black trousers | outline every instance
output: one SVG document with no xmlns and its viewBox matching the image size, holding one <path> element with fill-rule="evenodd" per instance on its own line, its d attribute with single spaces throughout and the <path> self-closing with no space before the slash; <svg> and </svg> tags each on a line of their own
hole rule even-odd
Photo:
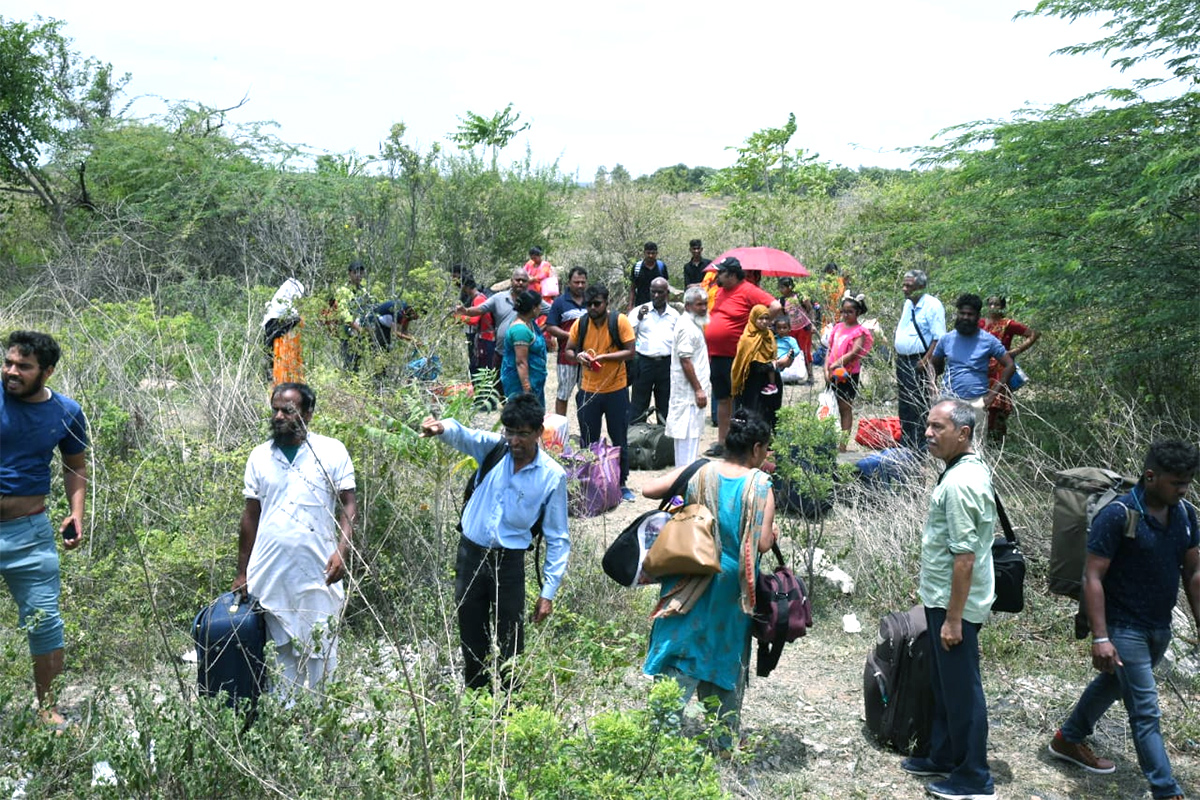
<svg viewBox="0 0 1200 800">
<path fill-rule="evenodd" d="M 926 449 L 924 433 L 925 422 L 930 406 L 928 383 L 925 373 L 918 366 L 920 355 L 906 355 L 896 354 L 896 375 L 898 394 L 898 414 L 901 425 L 901 445 L 920 452 Z"/>
<path fill-rule="evenodd" d="M 667 417 L 670 393 L 670 356 L 655 358 L 636 355 L 634 363 L 631 391 L 630 424 L 642 422 L 648 419 L 651 396 L 653 396 L 654 406 L 659 424 L 665 424 Z"/>
<path fill-rule="evenodd" d="M 511 660 L 523 650 L 523 637 L 525 601 L 525 550 L 493 549 L 481 547 L 461 536 L 458 547 L 456 561 L 455 596 L 460 632 L 465 681 L 467 688 L 489 688 L 491 683 L 488 667 L 492 657 L 493 629 L 498 651 L 498 658 L 506 688 L 512 687 Z"/>
</svg>

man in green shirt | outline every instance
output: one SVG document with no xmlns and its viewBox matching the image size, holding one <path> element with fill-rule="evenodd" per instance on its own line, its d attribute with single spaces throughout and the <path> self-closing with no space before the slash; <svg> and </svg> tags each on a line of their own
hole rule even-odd
<svg viewBox="0 0 1200 800">
<path fill-rule="evenodd" d="M 929 757 L 909 757 L 902 762 L 902 769 L 912 774 L 943 777 L 926 788 L 931 795 L 946 800 L 993 800 L 995 787 L 987 764 L 987 711 L 980 675 L 978 633 L 994 601 L 994 578 L 991 553 L 996 517 L 990 471 L 971 447 L 976 419 L 970 405 L 960 400 L 946 400 L 931 408 L 925 435 L 929 453 L 947 463 L 933 491 L 922 539 L 919 595 L 924 606 L 932 651 L 931 668 L 934 709 Z"/>
</svg>

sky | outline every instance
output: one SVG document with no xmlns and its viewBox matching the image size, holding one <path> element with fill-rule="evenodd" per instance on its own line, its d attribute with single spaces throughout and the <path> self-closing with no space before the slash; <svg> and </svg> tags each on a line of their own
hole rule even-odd
<svg viewBox="0 0 1200 800">
<path fill-rule="evenodd" d="M 1036 0 L 844 0 L 834 3 L 752 0 L 723 4 L 669 0 L 572 4 L 545 0 L 380 3 L 351 0 L 329 3 L 213 0 L 197 5 L 129 0 L 5 0 L 5 19 L 60 18 L 78 53 L 112 63 L 117 73 L 130 72 L 130 113 L 142 117 L 164 112 L 168 101 L 190 100 L 221 109 L 247 101 L 229 116 L 233 122 L 275 121 L 279 138 L 323 152 L 375 155 L 394 122 L 407 124 L 406 141 L 423 149 L 448 139 L 468 110 L 488 117 L 510 104 L 530 126 L 500 155 L 503 162 L 522 158 L 527 145 L 538 163 L 557 161 L 563 171 L 590 182 L 598 166 L 622 163 L 634 176 L 676 163 L 724 167 L 736 157 L 729 149 L 763 127 L 781 127 L 795 111 L 799 129 L 791 143 L 835 165 L 903 168 L 913 160 L 902 148 L 927 144 L 943 128 L 974 120 L 1004 118 L 1026 105 L 1040 107 L 1132 81 L 1100 56 L 1050 55 L 1057 48 L 1099 38 L 1099 20 L 1011 19 Z"/>
</svg>

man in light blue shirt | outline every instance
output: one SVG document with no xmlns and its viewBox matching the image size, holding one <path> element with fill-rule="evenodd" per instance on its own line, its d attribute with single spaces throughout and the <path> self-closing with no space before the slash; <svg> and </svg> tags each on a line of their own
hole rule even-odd
<svg viewBox="0 0 1200 800">
<path fill-rule="evenodd" d="M 902 287 L 905 298 L 894 338 L 898 395 L 898 413 L 902 430 L 901 445 L 916 450 L 925 450 L 924 423 L 930 402 L 929 386 L 932 379 L 929 370 L 929 357 L 938 341 L 946 334 L 945 311 L 940 301 L 926 292 L 928 280 L 926 273 L 920 270 L 910 270 L 904 274 Z"/>
<path fill-rule="evenodd" d="M 422 422 L 422 436 L 440 436 L 446 444 L 482 463 L 499 445 L 504 455 L 483 475 L 475 474 L 476 486 L 463 511 L 456 560 L 455 595 L 467 688 L 490 688 L 491 630 L 495 626 L 500 670 L 505 673 L 506 689 L 512 686 L 512 659 L 523 651 L 523 619 L 525 611 L 525 553 L 530 547 L 535 527 L 541 526 L 545 541 L 544 584 L 532 618 L 538 624 L 552 614 L 553 600 L 563 580 L 570 550 L 565 470 L 539 448 L 543 429 L 543 409 L 534 396 L 524 393 L 507 401 L 501 414 L 502 434 L 467 428 L 453 419 L 436 420 L 428 418 Z"/>
<path fill-rule="evenodd" d="M 983 300 L 975 294 L 963 294 L 956 301 L 955 328 L 937 342 L 931 361 L 938 374 L 944 373 L 942 396 L 959 398 L 969 403 L 974 410 L 977 418 L 976 432 L 981 434 L 986 423 L 987 409 L 996 396 L 996 389 L 989 387 L 988 368 L 991 358 L 997 359 L 1003 367 L 999 385 L 1007 385 L 1015 369 L 1015 363 L 999 339 L 978 327 Z"/>
</svg>

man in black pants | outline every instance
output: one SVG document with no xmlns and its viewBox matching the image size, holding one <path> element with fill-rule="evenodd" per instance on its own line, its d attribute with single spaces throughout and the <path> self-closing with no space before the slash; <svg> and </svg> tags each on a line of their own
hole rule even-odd
<svg viewBox="0 0 1200 800">
<path fill-rule="evenodd" d="M 946 333 L 944 306 L 937 298 L 926 293 L 928 278 L 922 270 L 912 270 L 905 273 L 902 286 L 905 298 L 894 338 L 898 395 L 898 412 L 902 430 L 901 445 L 919 451 L 925 450 L 924 426 L 930 403 L 932 384 L 930 361 L 934 346 Z"/>
<path fill-rule="evenodd" d="M 659 424 L 665 424 L 669 405 L 671 355 L 674 345 L 674 330 L 680 314 L 667 303 L 669 286 L 666 279 L 656 277 L 650 284 L 651 301 L 631 310 L 630 318 L 635 334 L 635 358 L 631 386 L 630 423 L 636 424 L 647 420 L 652 395 Z"/>
<path fill-rule="evenodd" d="M 507 691 L 514 683 L 511 660 L 523 651 L 523 622 L 526 602 L 524 560 L 532 539 L 532 530 L 540 520 L 546 546 L 542 588 L 532 619 L 538 624 L 552 614 L 554 598 L 564 577 L 570 549 L 568 526 L 566 476 L 562 467 L 540 449 L 543 426 L 543 406 L 530 394 L 521 394 L 508 401 L 501 412 L 502 433 L 466 428 L 455 420 L 426 418 L 422 423 L 422 436 L 440 436 L 445 443 L 483 464 L 489 453 L 502 441 L 508 444 L 503 456 L 484 476 L 476 475 L 477 487 L 464 508 L 461 521 L 462 534 L 457 548 L 455 592 L 467 688 L 491 688 L 492 629 L 497 637 L 498 662 Z"/>
</svg>

